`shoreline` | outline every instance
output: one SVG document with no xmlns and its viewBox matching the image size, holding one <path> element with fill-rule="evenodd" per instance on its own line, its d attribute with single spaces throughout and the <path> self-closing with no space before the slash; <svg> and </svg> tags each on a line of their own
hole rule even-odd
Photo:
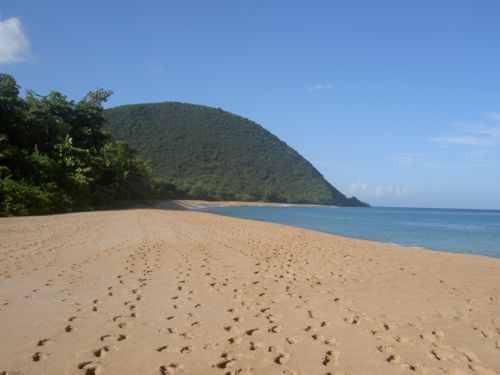
<svg viewBox="0 0 500 375">
<path fill-rule="evenodd" d="M 134 209 L 130 210 L 90 212 L 40 217 L 8 218 L 0 220 L 0 234 L 4 240 L 0 247 L 0 341 L 11 343 L 0 347 L 0 372 L 25 374 L 42 373 L 88 374 L 92 373 L 151 374 L 290 374 L 294 373 L 327 374 L 435 374 L 500 374 L 500 260 L 474 255 L 412 249 L 272 223 L 235 218 L 189 210 Z"/>
<path fill-rule="evenodd" d="M 308 207 L 337 207 L 333 206 L 314 204 L 283 203 L 263 202 L 230 201 L 216 201 L 194 200 L 171 200 L 169 201 L 161 201 L 155 205 L 155 208 L 162 209 L 183 209 L 190 210 L 209 207 L 221 207 L 244 206 L 265 206 L 278 207 L 299 206 Z"/>
<path fill-rule="evenodd" d="M 423 250 L 432 252 L 436 252 L 448 254 L 458 254 L 472 256 L 476 256 L 495 259 L 500 259 L 498 256 L 484 255 L 471 252 L 462 252 L 450 250 L 435 249 L 423 246 L 412 246 L 391 242 L 387 242 L 351 236 L 299 226 L 297 226 L 290 224 L 276 223 L 271 221 L 245 218 L 239 218 L 228 215 L 224 215 L 204 210 L 204 208 L 219 207 L 253 206 L 287 207 L 289 206 L 320 207 L 329 207 L 336 208 L 336 206 L 332 206 L 305 204 L 285 204 L 273 203 L 249 202 L 227 201 L 219 201 L 215 202 L 211 201 L 195 200 L 176 200 L 175 203 L 182 207 L 182 209 L 192 210 L 243 220 L 247 220 L 267 223 L 280 225 L 284 225 L 291 228 L 298 228 L 324 234 L 328 234 L 342 238 L 372 242 L 388 246 L 395 246 L 405 248 L 409 250 Z"/>
<path fill-rule="evenodd" d="M 438 253 L 444 255 L 454 255 L 474 257 L 478 257 L 488 259 L 492 259 L 500 261 L 500 257 L 488 256 L 479 254 L 440 250 L 416 246 L 411 246 L 390 242 L 377 241 L 333 233 L 333 232 L 322 231 L 317 229 L 312 229 L 304 227 L 287 224 L 277 223 L 269 221 L 235 217 L 207 211 L 199 210 L 198 212 L 214 215 L 246 222 L 252 222 L 283 226 L 292 229 L 298 229 L 314 233 L 333 236 L 335 238 L 354 241 L 369 245 L 374 244 L 390 248 L 397 248 L 402 251 L 423 251 L 433 253 Z M 250 203 L 248 206 L 252 206 Z M 192 209 L 196 211 L 196 208 Z"/>
</svg>

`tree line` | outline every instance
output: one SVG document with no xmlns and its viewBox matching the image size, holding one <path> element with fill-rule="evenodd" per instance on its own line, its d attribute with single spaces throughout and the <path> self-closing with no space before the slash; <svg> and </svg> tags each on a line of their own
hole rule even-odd
<svg viewBox="0 0 500 375">
<path fill-rule="evenodd" d="M 127 141 L 144 157 L 151 161 L 156 175 L 171 181 L 189 196 L 210 200 L 267 201 L 275 202 L 356 205 L 327 182 L 318 170 L 296 151 L 257 123 L 237 115 L 215 108 L 185 103 L 166 102 L 162 103 L 128 105 L 106 109 L 104 115 L 107 120 L 105 127 L 118 139 Z"/>
<path fill-rule="evenodd" d="M 156 199 L 169 199 L 179 195 L 175 185 L 155 177 L 150 163 L 138 157 L 136 152 L 127 142 L 114 140 L 109 132 L 104 129 L 103 104 L 112 95 L 111 91 L 100 89 L 90 92 L 77 102 L 54 90 L 45 96 L 29 90 L 24 97 L 20 97 L 20 87 L 11 75 L 0 73 L 0 216 L 30 215 L 78 211 L 99 208 L 121 207 L 139 203 L 150 203 Z"/>
</svg>

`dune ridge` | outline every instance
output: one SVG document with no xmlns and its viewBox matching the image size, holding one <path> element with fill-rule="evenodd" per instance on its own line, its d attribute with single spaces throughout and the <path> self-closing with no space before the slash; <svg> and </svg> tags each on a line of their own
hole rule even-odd
<svg viewBox="0 0 500 375">
<path fill-rule="evenodd" d="M 174 210 L 137 209 L 34 217 L 0 219 L 0 374 L 411 374 L 500 374 L 500 260 L 485 257 L 420 250 L 340 237 L 281 225 L 229 218 L 201 212 Z"/>
</svg>

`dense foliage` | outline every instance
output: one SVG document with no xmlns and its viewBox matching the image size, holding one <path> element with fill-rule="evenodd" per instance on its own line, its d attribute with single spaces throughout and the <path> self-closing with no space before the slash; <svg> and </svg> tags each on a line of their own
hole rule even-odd
<svg viewBox="0 0 500 375">
<path fill-rule="evenodd" d="M 254 122 L 221 110 L 197 105 L 166 102 L 168 103 L 129 105 L 105 110 L 106 126 L 116 139 L 125 140 L 138 150 L 139 154 L 152 162 L 156 175 L 170 181 L 186 192 L 190 197 L 225 200 L 258 200 L 263 201 L 332 204 L 344 206 L 358 206 L 364 204 L 355 198 L 348 199 L 326 181 L 320 173 L 306 160 L 294 150 L 275 136 Z"/>
<path fill-rule="evenodd" d="M 152 176 L 152 169 L 149 163 L 137 158 L 136 152 L 123 141 L 114 141 L 109 133 L 103 129 L 104 121 L 102 104 L 111 95 L 111 91 L 101 90 L 91 92 L 78 102 L 70 101 L 63 95 L 54 91 L 43 97 L 29 91 L 25 98 L 19 97 L 19 87 L 11 75 L 0 74 L 0 216 L 38 214 L 75 211 L 98 207 L 116 206 L 126 201 L 146 201 L 159 196 L 168 196 L 174 193 L 173 185 L 156 181 Z"/>
</svg>

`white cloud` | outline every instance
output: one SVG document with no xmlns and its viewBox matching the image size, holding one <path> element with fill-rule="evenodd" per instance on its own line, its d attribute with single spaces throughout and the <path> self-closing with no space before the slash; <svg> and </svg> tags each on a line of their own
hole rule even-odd
<svg viewBox="0 0 500 375">
<path fill-rule="evenodd" d="M 25 60 L 29 55 L 29 42 L 22 29 L 21 21 L 16 16 L 3 20 L 0 20 L 0 64 L 12 63 Z"/>
<path fill-rule="evenodd" d="M 391 158 L 393 160 L 400 164 L 405 165 L 409 165 L 414 163 L 415 162 L 415 158 L 413 156 L 407 155 L 397 155 Z"/>
<path fill-rule="evenodd" d="M 306 91 L 311 92 L 316 91 L 320 91 L 331 90 L 335 88 L 336 87 L 332 84 L 315 84 L 308 86 L 306 89 Z"/>
<path fill-rule="evenodd" d="M 487 112 L 483 114 L 487 119 L 495 121 L 499 121 L 500 123 L 500 113 L 492 112 Z"/>
<path fill-rule="evenodd" d="M 436 169 L 445 169 L 447 166 L 441 163 L 439 163 L 433 160 L 433 155 L 426 153 L 401 153 L 397 154 L 391 158 L 392 160 L 401 166 L 406 167 L 422 167 Z"/>
<path fill-rule="evenodd" d="M 488 155 L 491 154 L 491 150 L 490 149 L 482 148 L 478 148 L 480 149 L 475 149 L 470 151 L 466 154 L 467 158 L 476 161 L 483 161 L 486 156 L 490 156 Z"/>
<path fill-rule="evenodd" d="M 430 153 L 401 153 L 394 155 L 391 160 L 403 167 L 408 168 L 422 167 L 436 169 L 446 169 L 463 167 L 464 163 L 472 162 L 476 166 L 488 166 L 495 162 L 495 158 L 498 156 L 500 148 L 500 113 L 496 112 L 486 112 L 482 114 L 483 119 L 475 122 L 456 122 L 451 125 L 450 133 L 443 136 L 428 138 L 425 140 L 443 146 L 440 151 L 447 150 L 446 154 L 434 152 Z M 454 154 L 458 151 L 460 159 L 453 161 Z M 377 193 L 382 194 L 381 189 Z M 440 159 L 435 161 L 436 156 Z"/>
<path fill-rule="evenodd" d="M 489 137 L 490 139 L 500 141 L 500 126 L 478 126 L 473 129 L 470 130 L 470 131 L 480 135 Z"/>
<path fill-rule="evenodd" d="M 361 181 L 358 181 L 351 183 L 349 190 L 349 194 L 352 195 L 364 195 L 368 191 L 368 187 L 367 184 Z"/>
<path fill-rule="evenodd" d="M 392 196 L 401 197 L 407 194 L 408 190 L 407 187 L 394 187 L 390 185 L 388 186 L 378 186 L 374 189 L 373 194 L 374 195 L 378 197 L 383 196 Z"/>
<path fill-rule="evenodd" d="M 425 153 L 401 153 L 392 157 L 392 160 L 402 165 L 407 166 L 417 163 L 424 159 L 426 159 L 428 155 Z"/>
<path fill-rule="evenodd" d="M 448 169 L 450 166 L 447 164 L 438 162 L 428 161 L 424 161 L 419 164 L 422 166 L 422 167 L 434 169 Z"/>
<path fill-rule="evenodd" d="M 455 133 L 448 136 L 429 138 L 429 141 L 439 143 L 448 146 L 452 145 L 467 146 L 474 148 L 496 148 L 500 147 L 500 113 L 488 112 L 483 115 L 490 121 L 477 122 L 475 123 L 458 123 L 454 124 Z"/>
<path fill-rule="evenodd" d="M 481 137 L 473 136 L 450 136 L 448 137 L 442 137 L 430 138 L 431 141 L 440 143 L 446 145 L 465 145 L 483 147 L 491 147 L 492 143 L 489 139 Z"/>
<path fill-rule="evenodd" d="M 385 196 L 402 197 L 408 194 L 408 190 L 406 186 L 400 187 L 395 187 L 391 185 L 385 186 L 377 186 L 372 189 L 365 183 L 361 181 L 357 181 L 350 184 L 349 194 L 359 196 L 373 196 L 378 197 Z"/>
</svg>

